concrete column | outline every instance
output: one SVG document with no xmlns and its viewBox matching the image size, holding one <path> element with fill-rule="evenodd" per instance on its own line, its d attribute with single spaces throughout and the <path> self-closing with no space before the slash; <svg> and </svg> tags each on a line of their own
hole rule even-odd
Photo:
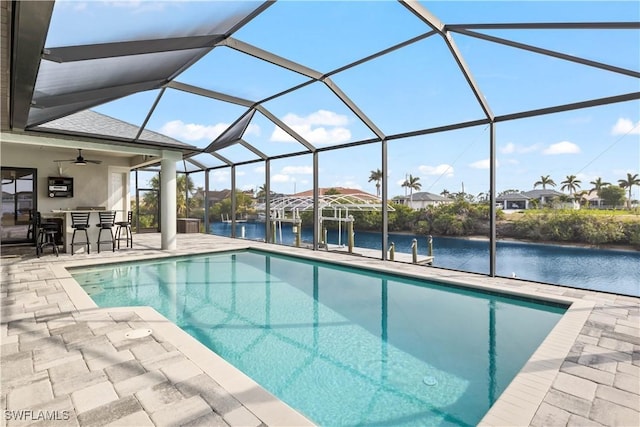
<svg viewBox="0 0 640 427">
<path fill-rule="evenodd" d="M 177 189 L 176 168 L 176 162 L 182 159 L 181 154 L 176 152 L 164 151 L 162 154 L 160 178 L 161 176 L 160 189 L 161 195 L 160 199 L 161 203 L 160 209 L 161 217 L 161 250 L 172 250 L 176 249 L 177 207 L 177 202 L 176 193 Z"/>
</svg>

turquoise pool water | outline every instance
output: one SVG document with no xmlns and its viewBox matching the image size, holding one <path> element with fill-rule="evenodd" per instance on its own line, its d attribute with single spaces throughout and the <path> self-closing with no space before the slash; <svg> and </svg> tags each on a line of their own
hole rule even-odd
<svg viewBox="0 0 640 427">
<path fill-rule="evenodd" d="M 318 424 L 323 426 L 390 425 L 476 425 L 564 313 L 567 307 L 475 291 L 359 269 L 355 269 L 256 251 L 234 252 L 113 265 L 72 271 L 73 276 L 100 307 L 146 305 L 151 306 L 280 398 Z"/>
</svg>

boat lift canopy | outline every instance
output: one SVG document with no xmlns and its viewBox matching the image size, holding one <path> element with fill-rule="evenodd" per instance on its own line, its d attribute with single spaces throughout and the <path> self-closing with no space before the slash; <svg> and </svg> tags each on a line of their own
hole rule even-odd
<svg viewBox="0 0 640 427">
<path fill-rule="evenodd" d="M 321 195 L 318 198 L 320 216 L 318 225 L 319 231 L 322 231 L 322 223 L 326 221 L 338 221 L 338 245 L 342 247 L 342 222 L 347 223 L 350 231 L 350 251 L 353 244 L 353 218 L 348 212 L 361 212 L 382 211 L 382 202 L 380 198 L 366 193 Z M 271 199 L 270 206 L 272 219 L 281 230 L 282 222 L 292 222 L 299 226 L 300 222 L 299 212 L 313 210 L 314 204 L 314 196 L 283 196 Z M 333 216 L 323 216 L 322 211 L 333 210 Z M 256 206 L 258 211 L 265 211 L 265 203 Z M 388 204 L 388 211 L 396 211 L 393 207 Z M 326 246 L 326 237 L 321 237 Z M 292 213 L 292 217 L 288 218 L 288 212 Z"/>
<path fill-rule="evenodd" d="M 363 193 L 361 194 L 351 194 L 347 195 L 343 194 L 323 195 L 318 197 L 319 210 L 326 210 L 330 209 L 352 211 L 382 211 L 382 201 L 377 197 Z M 284 212 L 308 211 L 313 209 L 313 196 L 284 196 L 271 199 L 270 205 L 271 211 Z M 256 205 L 257 211 L 265 211 L 265 203 Z M 396 211 L 391 205 L 388 205 L 388 211 Z"/>
</svg>

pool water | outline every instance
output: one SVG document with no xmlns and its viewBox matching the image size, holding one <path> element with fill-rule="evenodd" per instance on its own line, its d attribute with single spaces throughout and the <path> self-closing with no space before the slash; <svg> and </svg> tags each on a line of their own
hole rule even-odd
<svg viewBox="0 0 640 427">
<path fill-rule="evenodd" d="M 100 307 L 149 305 L 154 308 L 278 397 L 319 425 L 327 426 L 384 425 L 476 425 L 565 312 L 564 306 L 504 296 L 365 270 L 250 250 L 106 266 L 72 271 L 73 276 Z"/>
</svg>

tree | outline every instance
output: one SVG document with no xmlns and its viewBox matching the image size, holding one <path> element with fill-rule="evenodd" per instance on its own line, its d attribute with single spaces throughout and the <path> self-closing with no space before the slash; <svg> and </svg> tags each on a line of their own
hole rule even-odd
<svg viewBox="0 0 640 427">
<path fill-rule="evenodd" d="M 516 189 L 508 189 L 503 191 L 502 190 L 499 194 L 498 192 L 498 196 L 502 196 L 510 194 L 517 194 L 521 193 L 521 191 Z"/>
<path fill-rule="evenodd" d="M 204 188 L 200 186 L 198 186 L 194 192 L 194 196 L 192 200 L 193 202 L 193 206 L 197 208 L 203 208 L 204 204 L 204 197 L 200 197 L 196 198 L 196 196 L 201 195 L 204 195 Z"/>
<path fill-rule="evenodd" d="M 584 205 L 589 202 L 587 200 L 585 197 L 589 192 L 585 190 L 580 190 L 582 191 L 576 191 L 574 195 L 574 200 L 578 200 L 580 204 L 580 205 Z"/>
<path fill-rule="evenodd" d="M 615 207 L 623 204 L 625 197 L 625 192 L 624 188 L 617 186 L 606 186 L 601 189 L 599 196 L 602 200 L 605 206 Z"/>
<path fill-rule="evenodd" d="M 380 197 L 380 193 L 381 183 L 383 176 L 383 172 L 379 169 L 374 170 L 376 171 L 372 170 L 368 181 L 369 182 L 375 181 L 376 190 L 376 194 L 379 198 Z"/>
<path fill-rule="evenodd" d="M 194 206 L 194 199 L 191 197 L 193 194 L 195 186 L 192 180 L 188 175 L 184 174 L 177 175 L 176 184 L 176 200 L 177 216 L 182 218 L 187 216 L 189 209 Z M 189 200 L 189 205 L 187 208 L 187 197 Z"/>
<path fill-rule="evenodd" d="M 249 195 L 238 189 L 236 189 L 236 218 L 241 219 L 249 214 L 254 212 L 253 200 Z M 213 205 L 210 210 L 210 215 L 214 220 L 218 220 L 218 218 L 229 218 L 233 217 L 233 213 L 231 210 L 232 203 L 231 196 L 230 196 Z"/>
<path fill-rule="evenodd" d="M 446 189 L 443 189 L 440 194 L 441 196 L 446 197 L 450 197 L 451 193 Z"/>
<path fill-rule="evenodd" d="M 603 182 L 602 178 L 600 177 L 599 177 L 589 183 L 593 185 L 591 191 L 596 191 L 599 197 L 600 195 L 599 193 L 602 188 L 606 186 L 611 185 L 611 183 L 607 182 Z"/>
<path fill-rule="evenodd" d="M 542 186 L 542 189 L 545 190 L 547 185 L 554 187 L 556 186 L 555 182 L 550 178 L 550 174 L 545 176 L 541 176 L 540 180 L 534 183 L 534 190 L 538 185 Z"/>
<path fill-rule="evenodd" d="M 578 178 L 574 175 L 568 175 L 565 180 L 560 183 L 564 185 L 562 185 L 561 190 L 565 190 L 566 188 L 569 192 L 569 196 L 574 195 L 572 194 L 576 192 L 576 190 L 580 188 L 581 181 L 577 179 Z"/>
<path fill-rule="evenodd" d="M 324 195 L 336 195 L 341 194 L 340 191 L 335 188 L 331 187 L 333 188 L 328 188 L 324 193 Z"/>
<path fill-rule="evenodd" d="M 490 192 L 480 192 L 476 197 L 479 202 L 485 202 L 489 201 L 490 197 Z"/>
<path fill-rule="evenodd" d="M 624 188 L 628 188 L 628 197 L 627 204 L 629 209 L 631 208 L 632 192 L 632 186 L 636 185 L 640 186 L 640 179 L 638 174 L 631 175 L 633 174 L 627 172 L 627 179 L 618 179 L 619 186 L 624 189 Z"/>
<path fill-rule="evenodd" d="M 189 209 L 196 207 L 199 202 L 192 198 L 195 186 L 191 178 L 184 174 L 177 175 L 176 184 L 176 211 L 178 217 L 187 217 L 187 192 L 189 197 Z M 155 214 L 158 210 L 158 203 L 157 194 L 159 193 L 160 185 L 160 179 L 158 175 L 155 175 L 149 182 L 150 187 L 155 191 L 146 192 L 142 201 L 146 209 L 154 213 L 154 217 L 153 221 L 156 222 Z"/>
<path fill-rule="evenodd" d="M 160 184 L 159 175 L 156 174 L 148 183 L 152 191 L 144 191 L 142 199 L 140 202 L 140 209 L 136 212 L 137 218 L 140 223 L 142 228 L 152 227 L 153 226 L 158 227 L 158 215 L 159 211 L 158 206 L 158 200 Z"/>
<path fill-rule="evenodd" d="M 596 193 L 598 197 L 598 207 L 600 207 L 602 198 L 601 191 L 604 188 L 612 184 L 608 182 L 604 182 L 601 177 L 599 177 L 589 183 L 593 185 L 591 191 L 596 191 Z"/>
<path fill-rule="evenodd" d="M 263 185 L 259 187 L 257 192 L 256 194 L 256 198 L 261 199 L 259 198 L 264 198 L 266 195 L 266 184 L 263 184 Z"/>
<path fill-rule="evenodd" d="M 420 178 L 419 177 L 415 177 L 410 174 L 409 175 L 404 182 L 403 181 L 402 187 L 408 188 L 410 192 L 410 200 L 412 203 L 412 198 L 413 190 L 419 190 L 421 189 L 421 185 L 419 182 Z"/>
</svg>

